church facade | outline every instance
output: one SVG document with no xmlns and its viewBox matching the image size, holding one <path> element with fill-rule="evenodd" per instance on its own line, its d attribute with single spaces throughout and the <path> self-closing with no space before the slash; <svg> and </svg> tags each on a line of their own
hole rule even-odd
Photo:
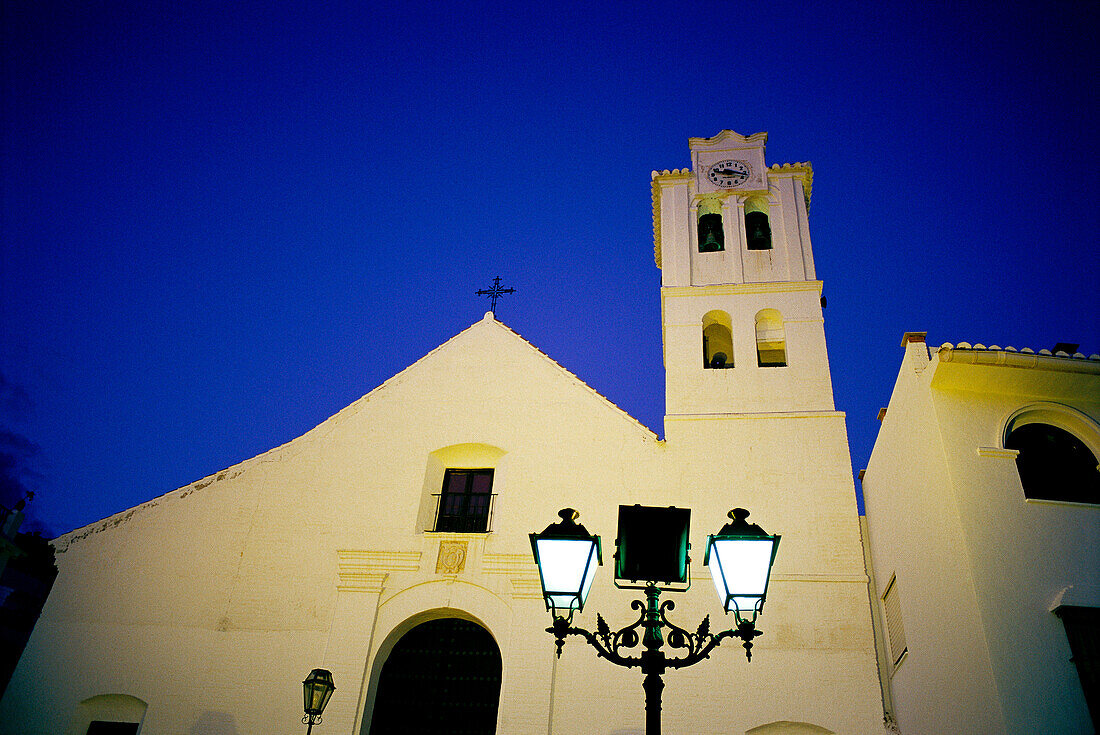
<svg viewBox="0 0 1100 735">
<path fill-rule="evenodd" d="M 718 531 L 734 506 L 749 509 L 752 521 L 783 537 L 750 663 L 739 645 L 726 643 L 699 665 L 665 674 L 664 731 L 700 735 L 882 733 L 883 709 L 845 423 L 833 402 L 820 299 L 808 227 L 810 164 L 767 165 L 764 134 L 723 133 L 690 140 L 692 168 L 652 174 L 655 256 L 660 269 L 666 391 L 665 437 L 658 437 L 489 314 L 311 431 L 275 449 L 56 540 L 58 580 L 0 707 L 0 733 L 108 733 L 240 735 L 302 728 L 301 681 L 314 667 L 332 671 L 336 687 L 317 734 L 460 733 L 627 735 L 645 731 L 640 673 L 608 664 L 577 638 L 557 658 L 528 537 L 571 506 L 610 553 L 620 504 L 690 508 L 691 590 L 676 595 L 671 620 L 691 631 L 708 615 L 712 631 L 734 626 L 722 613 L 702 560 L 706 535 Z M 598 611 L 614 629 L 634 621 L 636 592 L 616 589 L 605 565 L 576 624 L 593 629 Z"/>
</svg>

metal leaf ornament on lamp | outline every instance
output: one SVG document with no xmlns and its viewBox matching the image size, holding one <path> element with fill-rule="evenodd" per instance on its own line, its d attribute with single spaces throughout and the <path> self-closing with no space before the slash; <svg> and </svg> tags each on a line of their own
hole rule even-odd
<svg viewBox="0 0 1100 735">
<path fill-rule="evenodd" d="M 723 608 L 727 614 L 732 610 L 738 625 L 739 636 L 745 641 L 746 651 L 751 655 L 752 638 L 760 634 L 755 628 L 755 622 L 765 600 L 772 566 L 781 536 L 767 534 L 759 525 L 746 522 L 750 511 L 737 507 L 728 514 L 731 520 L 719 532 L 708 537 L 704 563 L 709 568 Z"/>
<path fill-rule="evenodd" d="M 321 716 L 335 688 L 332 674 L 327 670 L 314 668 L 303 682 L 304 702 L 304 709 L 305 713 L 302 722 L 308 725 L 307 734 L 311 733 L 314 724 L 318 724 L 322 721 Z"/>
<path fill-rule="evenodd" d="M 549 526 L 538 534 L 530 534 L 534 558 L 539 570 L 544 600 L 548 610 L 558 617 L 558 611 L 566 611 L 571 619 L 574 610 L 582 611 L 598 566 L 602 564 L 600 537 L 588 533 L 584 526 L 576 523 L 579 513 L 569 507 L 558 512 L 561 521 Z"/>
</svg>

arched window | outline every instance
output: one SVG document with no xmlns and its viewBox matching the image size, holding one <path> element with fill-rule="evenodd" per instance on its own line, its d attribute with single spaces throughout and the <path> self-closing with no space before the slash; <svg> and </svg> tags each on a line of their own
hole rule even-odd
<svg viewBox="0 0 1100 735">
<path fill-rule="evenodd" d="M 784 327 L 781 315 L 776 309 L 764 309 L 756 315 L 755 323 L 758 361 L 759 367 L 783 367 L 787 365 Z"/>
<path fill-rule="evenodd" d="M 697 234 L 699 252 L 715 252 L 724 250 L 724 233 L 721 212 L 722 206 L 720 200 L 711 198 L 701 200 L 698 207 Z"/>
<path fill-rule="evenodd" d="M 124 722 L 114 721 L 94 720 L 89 723 L 89 725 L 85 735 L 137 735 L 140 723 L 135 722 Z"/>
<path fill-rule="evenodd" d="M 762 197 L 752 197 L 746 201 L 744 206 L 745 214 L 745 222 L 748 250 L 772 250 L 772 242 L 767 200 Z"/>
<path fill-rule="evenodd" d="M 123 694 L 104 694 L 85 699 L 78 705 L 72 732 L 82 735 L 135 735 L 139 730 L 148 706 L 144 701 L 132 696 Z"/>
<path fill-rule="evenodd" d="M 442 618 L 423 623 L 413 628 L 397 642 L 382 667 L 369 730 L 370 735 L 451 733 L 455 735 L 491 735 L 495 733 L 502 671 L 502 661 L 499 648 L 489 632 L 476 623 L 456 618 Z"/>
<path fill-rule="evenodd" d="M 1025 414 L 1010 425 L 1004 444 L 1006 448 L 1019 450 L 1016 462 L 1025 496 L 1030 499 L 1052 500 L 1081 503 L 1100 504 L 1100 474 L 1096 455 L 1080 438 L 1064 428 L 1038 421 L 1028 422 L 1029 416 Z"/>
<path fill-rule="evenodd" d="M 704 315 L 702 320 L 703 352 L 703 358 L 704 368 L 711 369 L 734 368 L 734 362 L 731 326 L 731 320 L 729 314 L 720 310 L 713 310 Z"/>
</svg>

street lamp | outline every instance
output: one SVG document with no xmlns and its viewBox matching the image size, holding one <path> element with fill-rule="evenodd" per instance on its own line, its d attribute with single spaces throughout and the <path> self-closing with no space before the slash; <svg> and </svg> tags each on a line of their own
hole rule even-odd
<svg viewBox="0 0 1100 735">
<path fill-rule="evenodd" d="M 762 608 L 780 535 L 767 535 L 758 525 L 746 522 L 748 511 L 739 508 L 730 512 L 731 522 L 708 538 L 705 563 L 709 566 L 725 612 L 733 611 L 737 628 L 711 634 L 709 616 L 705 616 L 694 634 L 668 621 L 665 611 L 675 609 L 673 600 L 659 601 L 661 590 L 687 591 L 672 585 L 680 583 L 691 586 L 687 577 L 688 521 L 690 510 L 674 508 L 652 508 L 621 505 L 616 557 L 617 587 L 644 589 L 647 601 L 635 600 L 630 606 L 641 613 L 635 622 L 613 632 L 598 613 L 595 633 L 572 625 L 573 614 L 582 610 L 597 565 L 601 564 L 600 540 L 575 522 L 579 514 L 571 508 L 558 512 L 562 520 L 531 536 L 535 560 L 539 568 L 544 597 L 553 625 L 546 630 L 554 635 L 559 658 L 567 635 L 583 637 L 599 655 L 618 666 L 642 668 L 647 735 L 660 735 L 661 694 L 665 669 L 685 668 L 702 660 L 727 637 L 741 638 L 750 662 L 753 639 L 762 634 L 754 625 Z M 685 651 L 683 656 L 666 657 L 662 629 L 668 629 L 668 647 Z M 644 648 L 635 657 L 620 652 L 640 645 Z"/>
<path fill-rule="evenodd" d="M 541 534 L 530 534 L 533 552 L 540 574 L 540 579 L 547 608 L 557 618 L 557 610 L 567 610 L 571 618 L 573 610 L 582 610 L 598 565 L 603 564 L 599 537 L 590 535 L 583 526 L 575 522 L 579 514 L 573 509 L 567 508 L 559 511 L 560 521 L 547 527 Z"/>
<path fill-rule="evenodd" d="M 332 674 L 327 670 L 314 668 L 303 682 L 304 698 L 304 708 L 305 714 L 302 720 L 303 724 L 308 724 L 307 735 L 311 734 L 313 725 L 321 723 L 322 719 L 321 715 L 335 689 Z"/>
<path fill-rule="evenodd" d="M 771 569 L 780 539 L 779 535 L 769 536 L 759 525 L 746 522 L 749 512 L 741 507 L 729 512 L 730 521 L 716 534 L 709 536 L 704 561 L 709 568 L 720 599 L 727 614 L 732 610 L 739 628 L 746 626 L 752 629 L 762 608 L 770 579 Z M 745 645 L 751 661 L 751 637 Z"/>
</svg>

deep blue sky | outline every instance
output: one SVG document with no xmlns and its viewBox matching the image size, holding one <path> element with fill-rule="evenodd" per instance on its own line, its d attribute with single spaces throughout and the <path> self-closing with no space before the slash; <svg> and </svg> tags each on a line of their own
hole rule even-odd
<svg viewBox="0 0 1100 735">
<path fill-rule="evenodd" d="M 1039 347 L 1078 341 L 1086 354 L 1100 351 L 1095 19 L 1080 4 L 732 3 L 430 4 L 79 2 L 4 3 L 0 304 L 0 415 L 6 472 L 39 492 L 31 508 L 49 533 L 60 533 L 115 513 L 295 438 L 483 316 L 487 303 L 473 294 L 498 275 L 517 290 L 496 311 L 501 320 L 655 431 L 664 434 L 658 272 L 652 257 L 650 170 L 688 166 L 687 137 L 768 131 L 768 163 L 810 160 L 815 172 L 810 226 L 819 278 L 825 282 L 827 332 L 837 406 L 847 413 L 855 469 L 864 467 L 899 364 L 903 331 L 929 331 L 929 340 Z"/>
</svg>

